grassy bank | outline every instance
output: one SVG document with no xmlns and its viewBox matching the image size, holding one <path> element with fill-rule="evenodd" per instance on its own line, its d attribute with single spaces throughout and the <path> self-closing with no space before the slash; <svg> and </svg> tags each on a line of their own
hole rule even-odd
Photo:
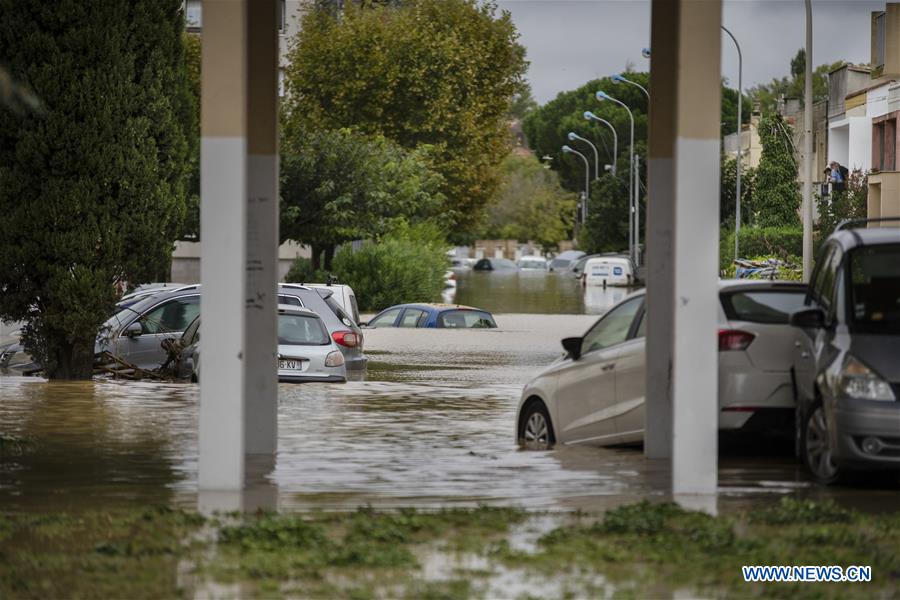
<svg viewBox="0 0 900 600">
<path fill-rule="evenodd" d="M 708 596 L 841 597 L 893 597 L 900 593 L 900 514 L 872 516 L 845 510 L 833 504 L 784 499 L 761 511 L 717 517 L 682 510 L 671 504 L 635 504 L 602 514 L 544 515 L 488 506 L 471 510 L 377 512 L 365 509 L 350 513 L 229 515 L 213 519 L 170 509 L 137 509 L 126 512 L 0 516 L 0 598 L 187 597 L 203 587 L 217 595 L 249 597 L 446 598 L 487 597 L 639 597 L 669 595 L 676 590 Z M 867 584 L 744 584 L 739 567 L 746 565 L 871 565 L 874 580 Z"/>
</svg>

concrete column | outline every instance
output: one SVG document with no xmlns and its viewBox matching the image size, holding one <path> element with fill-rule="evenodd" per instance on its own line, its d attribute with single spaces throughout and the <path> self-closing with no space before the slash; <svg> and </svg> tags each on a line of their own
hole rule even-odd
<svg viewBox="0 0 900 600">
<path fill-rule="evenodd" d="M 661 457 L 671 454 L 673 495 L 715 495 L 717 483 L 718 361 L 717 353 L 720 58 L 721 0 L 654 0 L 652 7 L 652 96 L 650 118 L 650 194 L 654 201 L 648 205 L 648 341 L 646 451 L 648 456 Z"/>
<path fill-rule="evenodd" d="M 273 452 L 275 447 L 275 370 L 268 367 L 274 359 L 275 335 L 273 311 L 277 254 L 268 245 L 277 243 L 277 178 L 275 130 L 276 99 L 268 103 L 265 86 L 272 82 L 272 94 L 277 96 L 277 65 L 273 59 L 269 75 L 265 56 L 277 49 L 276 0 L 236 0 L 222 1 L 206 0 L 203 5 L 201 140 L 201 278 L 203 285 L 201 336 L 202 341 L 199 443 L 199 483 L 201 490 L 241 490 L 244 484 L 244 457 L 246 452 Z M 259 22 L 271 18 L 273 24 L 267 28 Z M 245 414 L 254 416 L 245 424 Z"/>
</svg>

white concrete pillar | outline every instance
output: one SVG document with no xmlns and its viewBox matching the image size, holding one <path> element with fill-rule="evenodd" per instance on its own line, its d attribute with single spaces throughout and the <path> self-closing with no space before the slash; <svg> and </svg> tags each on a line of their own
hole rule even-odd
<svg viewBox="0 0 900 600">
<path fill-rule="evenodd" d="M 650 129 L 650 189 L 648 205 L 648 250 L 647 455 L 661 457 L 671 454 L 673 495 L 715 495 L 717 485 L 718 369 L 717 343 L 718 281 L 720 53 L 721 0 L 654 0 L 652 7 L 652 97 Z"/>
<path fill-rule="evenodd" d="M 275 451 L 275 372 L 273 366 L 275 342 L 274 307 L 276 256 L 268 246 L 277 242 L 277 174 L 275 131 L 275 101 L 268 103 L 264 87 L 270 80 L 277 96 L 277 63 L 265 60 L 271 51 L 270 37 L 277 41 L 276 0 L 206 0 L 203 5 L 201 140 L 201 277 L 203 285 L 201 336 L 201 373 L 199 443 L 199 485 L 202 490 L 242 490 L 244 483 L 244 453 Z M 272 27 L 259 25 L 271 15 Z M 245 425 L 245 414 L 254 415 Z"/>
</svg>

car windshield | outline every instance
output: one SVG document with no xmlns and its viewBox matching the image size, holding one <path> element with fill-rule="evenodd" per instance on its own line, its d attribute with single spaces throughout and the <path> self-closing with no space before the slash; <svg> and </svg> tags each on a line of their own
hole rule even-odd
<svg viewBox="0 0 900 600">
<path fill-rule="evenodd" d="M 283 345 L 327 345 L 330 341 L 321 319 L 312 315 L 290 314 L 278 314 L 278 344 Z"/>
<path fill-rule="evenodd" d="M 801 287 L 795 290 L 777 290 L 743 291 L 722 294 L 721 300 L 723 308 L 729 320 L 734 320 L 767 324 L 788 324 L 791 313 L 802 309 L 807 291 Z"/>
<path fill-rule="evenodd" d="M 526 260 L 519 260 L 519 265 L 521 268 L 536 269 L 534 268 L 540 269 L 544 268 L 545 262 L 532 259 Z"/>
<path fill-rule="evenodd" d="M 852 251 L 849 258 L 849 279 L 850 321 L 856 328 L 869 333 L 900 333 L 900 244 L 890 244 L 861 247 Z"/>
</svg>

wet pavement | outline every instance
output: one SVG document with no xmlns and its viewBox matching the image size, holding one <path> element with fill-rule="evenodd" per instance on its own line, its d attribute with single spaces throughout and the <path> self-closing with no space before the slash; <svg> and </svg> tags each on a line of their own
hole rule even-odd
<svg viewBox="0 0 900 600">
<path fill-rule="evenodd" d="M 665 463 L 645 460 L 639 448 L 607 449 L 564 447 L 544 452 L 522 451 L 515 445 L 513 420 L 522 384 L 561 354 L 560 338 L 583 333 L 597 317 L 583 314 L 498 314 L 498 330 L 366 330 L 365 345 L 371 359 L 369 381 L 335 385 L 324 384 L 280 385 L 279 452 L 274 462 L 249 469 L 256 494 L 281 510 L 323 508 L 472 506 L 480 503 L 514 505 L 543 510 L 597 510 L 648 497 L 664 498 L 669 482 Z M 192 384 L 161 384 L 97 380 L 92 382 L 50 383 L 34 378 L 0 376 L 0 509 L 28 511 L 138 503 L 168 503 L 187 507 L 196 506 L 198 387 Z M 830 497 L 862 510 L 897 510 L 900 491 L 896 477 L 873 479 L 874 483 L 854 488 L 826 488 L 812 484 L 786 448 L 774 453 L 766 442 L 727 453 L 720 460 L 719 509 L 725 511 L 770 502 L 785 493 L 816 498 Z M 551 302 L 576 310 L 582 292 L 572 280 L 571 289 L 536 307 L 546 309 Z M 460 280 L 460 302 L 476 303 L 466 297 L 466 279 Z M 544 276 L 558 290 L 565 290 L 554 275 Z M 494 296 L 482 291 L 485 302 Z"/>
</svg>

